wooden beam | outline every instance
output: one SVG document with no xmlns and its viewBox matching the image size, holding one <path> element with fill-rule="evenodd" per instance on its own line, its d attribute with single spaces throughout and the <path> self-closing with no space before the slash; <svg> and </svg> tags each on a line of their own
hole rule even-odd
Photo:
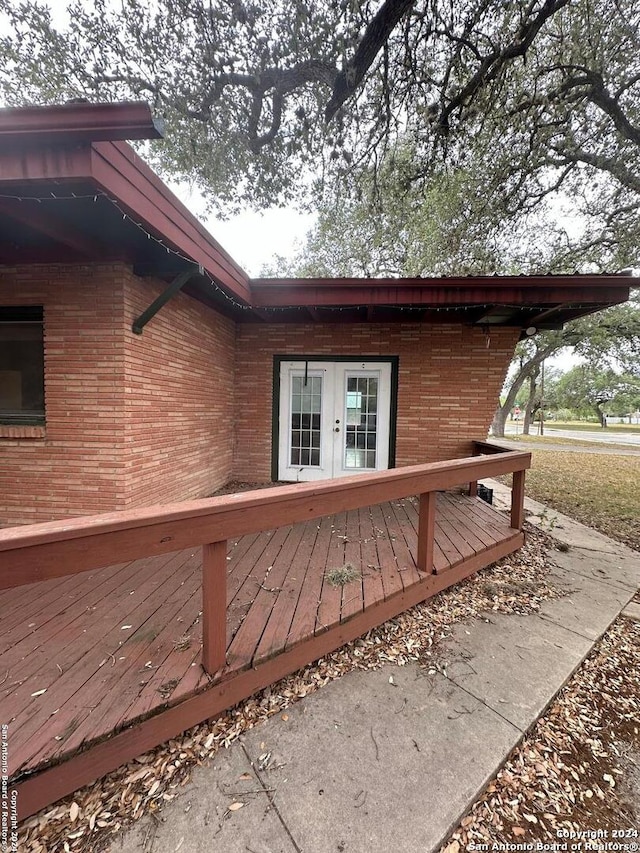
<svg viewBox="0 0 640 853">
<path fill-rule="evenodd" d="M 191 265 L 189 269 L 184 270 L 176 276 L 172 282 L 152 303 L 152 304 L 135 319 L 132 324 L 132 331 L 138 335 L 142 334 L 144 327 L 173 296 L 177 294 L 188 281 L 195 276 L 199 275 L 203 275 L 204 270 L 201 266 Z"/>
<path fill-rule="evenodd" d="M 511 527 L 521 531 L 524 523 L 524 507 L 525 485 L 525 471 L 521 470 L 513 473 L 513 477 L 511 501 Z"/>
<path fill-rule="evenodd" d="M 436 492 L 420 493 L 419 502 L 417 559 L 416 563 L 418 570 L 428 574 L 433 574 L 433 556 L 435 533 Z"/>
<path fill-rule="evenodd" d="M 528 317 L 528 325 L 537 327 L 539 324 L 544 322 L 555 315 L 557 315 L 559 311 L 564 310 L 571 306 L 566 303 L 561 303 L 532 316 Z"/>
</svg>

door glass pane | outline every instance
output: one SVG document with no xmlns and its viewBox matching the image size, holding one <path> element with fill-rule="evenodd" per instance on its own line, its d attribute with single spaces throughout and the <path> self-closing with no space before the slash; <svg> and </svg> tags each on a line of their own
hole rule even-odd
<svg viewBox="0 0 640 853">
<path fill-rule="evenodd" d="M 321 436 L 320 432 L 322 388 L 322 376 L 308 376 L 306 382 L 304 376 L 293 376 L 291 383 L 291 412 L 290 417 L 291 439 L 290 464 L 294 466 L 320 466 L 320 450 Z"/>
<path fill-rule="evenodd" d="M 345 453 L 344 466 L 348 469 L 376 469 L 376 445 L 378 382 L 377 377 L 347 376 L 345 407 L 346 411 L 345 424 Z"/>
</svg>

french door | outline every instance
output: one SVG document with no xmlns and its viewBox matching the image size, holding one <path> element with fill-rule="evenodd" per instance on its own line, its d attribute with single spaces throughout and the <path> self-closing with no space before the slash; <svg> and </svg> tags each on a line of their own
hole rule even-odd
<svg viewBox="0 0 640 853">
<path fill-rule="evenodd" d="M 389 449 L 391 410 L 391 364 L 387 362 L 354 362 L 294 361 L 280 361 L 279 438 L 279 454 L 278 475 L 279 480 L 308 481 L 386 469 L 389 465 Z"/>
</svg>

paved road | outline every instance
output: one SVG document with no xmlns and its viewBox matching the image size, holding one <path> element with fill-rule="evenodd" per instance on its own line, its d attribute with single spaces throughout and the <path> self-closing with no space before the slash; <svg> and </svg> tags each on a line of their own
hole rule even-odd
<svg viewBox="0 0 640 853">
<path fill-rule="evenodd" d="M 640 448 L 640 433 L 626 433 L 602 430 L 596 431 L 589 431 L 557 429 L 545 426 L 544 431 L 545 436 L 560 439 L 578 440 L 608 444 L 627 445 Z M 511 422 L 506 425 L 505 434 L 521 434 L 522 428 L 521 424 Z M 537 436 L 537 425 L 532 431 L 532 437 Z"/>
<path fill-rule="evenodd" d="M 562 443 L 525 441 L 527 440 L 510 441 L 508 436 L 503 439 L 498 439 L 497 443 L 514 450 L 538 451 L 542 450 L 603 455 L 630 456 L 635 457 L 640 456 L 640 447 L 623 447 L 616 445 L 603 443 L 599 446 L 588 445 L 568 442 Z M 489 436 L 489 441 L 494 440 Z"/>
</svg>

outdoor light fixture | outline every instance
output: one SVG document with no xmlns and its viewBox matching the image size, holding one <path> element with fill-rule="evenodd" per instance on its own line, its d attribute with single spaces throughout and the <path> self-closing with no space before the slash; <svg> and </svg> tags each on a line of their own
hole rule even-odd
<svg viewBox="0 0 640 853">
<path fill-rule="evenodd" d="M 528 337 L 530 337 L 536 334 L 537 330 L 538 329 L 534 326 L 530 326 L 526 328 L 525 333 Z"/>
</svg>

